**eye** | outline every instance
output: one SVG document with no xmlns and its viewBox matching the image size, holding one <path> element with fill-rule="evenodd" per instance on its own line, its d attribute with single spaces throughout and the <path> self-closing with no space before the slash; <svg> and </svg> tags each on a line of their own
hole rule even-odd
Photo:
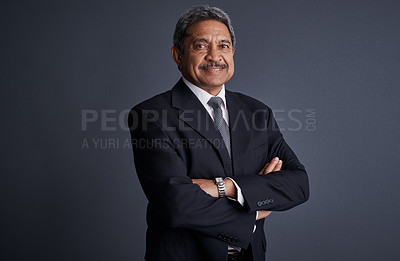
<svg viewBox="0 0 400 261">
<path fill-rule="evenodd" d="M 208 47 L 204 44 L 197 44 L 193 47 L 197 50 L 202 50 L 207 48 Z"/>
<path fill-rule="evenodd" d="M 230 51 L 230 47 L 232 47 L 228 44 L 220 44 L 219 47 L 221 51 L 226 52 Z"/>
</svg>

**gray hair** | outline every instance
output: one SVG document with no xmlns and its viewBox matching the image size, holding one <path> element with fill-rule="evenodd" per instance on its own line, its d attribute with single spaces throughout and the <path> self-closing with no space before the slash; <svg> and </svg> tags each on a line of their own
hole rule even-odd
<svg viewBox="0 0 400 261">
<path fill-rule="evenodd" d="M 207 5 L 200 5 L 187 10 L 182 14 L 177 22 L 173 38 L 173 45 L 179 50 L 183 53 L 183 45 L 184 39 L 188 36 L 187 31 L 189 26 L 197 22 L 212 20 L 218 21 L 226 25 L 229 31 L 231 37 L 233 48 L 235 48 L 236 42 L 235 34 L 229 16 L 222 10 L 216 7 L 211 7 Z"/>
</svg>

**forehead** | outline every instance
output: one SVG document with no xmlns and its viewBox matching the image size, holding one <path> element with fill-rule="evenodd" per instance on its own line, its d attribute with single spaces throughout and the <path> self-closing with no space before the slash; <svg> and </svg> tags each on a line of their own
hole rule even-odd
<svg viewBox="0 0 400 261">
<path fill-rule="evenodd" d="M 195 23 L 190 26 L 189 27 L 187 33 L 188 33 L 188 37 L 192 38 L 196 38 L 200 37 L 204 38 L 211 37 L 226 38 L 229 40 L 231 40 L 230 34 L 228 29 L 225 24 L 221 22 L 213 20 L 206 20 L 208 21 L 203 21 Z"/>
</svg>

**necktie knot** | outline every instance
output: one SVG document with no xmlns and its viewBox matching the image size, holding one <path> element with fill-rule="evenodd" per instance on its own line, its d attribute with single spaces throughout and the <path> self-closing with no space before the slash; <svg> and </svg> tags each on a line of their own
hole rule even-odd
<svg viewBox="0 0 400 261">
<path fill-rule="evenodd" d="M 218 97 L 211 97 L 209 101 L 208 100 L 208 105 L 214 109 L 214 110 L 218 108 L 221 108 L 221 106 L 223 102 L 222 98 Z"/>
</svg>

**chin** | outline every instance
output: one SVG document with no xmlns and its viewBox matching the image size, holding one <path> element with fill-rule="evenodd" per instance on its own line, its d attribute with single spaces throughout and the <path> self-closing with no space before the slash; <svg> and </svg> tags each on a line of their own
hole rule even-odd
<svg viewBox="0 0 400 261">
<path fill-rule="evenodd" d="M 217 88 L 221 87 L 224 83 L 225 82 L 218 83 L 212 82 L 214 83 L 204 83 L 203 86 L 205 86 L 207 88 Z"/>
<path fill-rule="evenodd" d="M 215 79 L 206 81 L 203 82 L 205 86 L 212 87 L 220 87 L 228 81 L 230 79 L 226 79 L 222 80 L 220 79 L 216 80 L 218 79 Z"/>
</svg>

